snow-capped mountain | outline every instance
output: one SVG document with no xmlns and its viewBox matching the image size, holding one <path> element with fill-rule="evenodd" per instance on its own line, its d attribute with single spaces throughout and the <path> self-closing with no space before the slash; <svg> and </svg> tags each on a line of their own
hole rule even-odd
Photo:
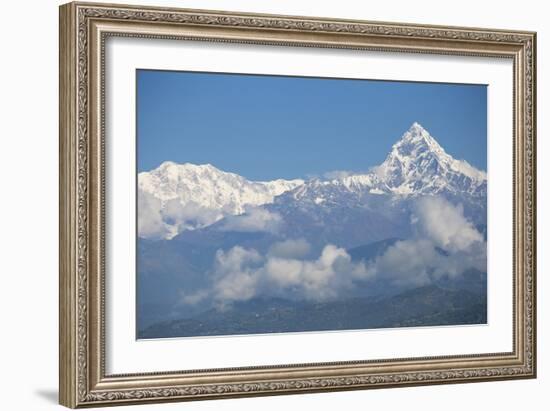
<svg viewBox="0 0 550 411">
<path fill-rule="evenodd" d="M 239 175 L 222 171 L 209 164 L 204 165 L 164 163 L 155 170 L 140 173 L 138 177 L 138 194 L 140 202 L 140 236 L 147 238 L 171 238 L 183 231 L 206 227 L 227 216 L 244 214 L 250 206 L 261 206 L 273 204 L 279 213 L 286 214 L 285 209 L 306 208 L 310 214 L 316 208 L 333 206 L 377 208 L 379 214 L 385 207 L 375 197 L 386 197 L 394 202 L 421 195 L 439 195 L 459 197 L 467 204 L 474 204 L 477 210 L 484 210 L 487 186 L 487 174 L 477 169 L 464 160 L 457 160 L 447 153 L 421 125 L 415 122 L 392 147 L 384 162 L 367 173 L 346 175 L 342 177 L 328 180 L 277 180 L 265 182 L 250 181 Z"/>
<path fill-rule="evenodd" d="M 222 171 L 209 164 L 197 165 L 187 163 L 183 164 L 178 164 L 168 161 L 163 163 L 157 168 L 149 172 L 140 172 L 138 178 L 138 185 L 140 190 L 151 194 L 163 201 L 178 198 L 182 204 L 193 202 L 204 208 L 221 209 L 233 214 L 243 213 L 246 205 L 260 205 L 272 202 L 273 198 L 304 183 L 301 179 L 289 180 L 279 179 L 266 182 L 250 181 L 237 174 Z"/>
<path fill-rule="evenodd" d="M 295 200 L 312 201 L 316 204 L 328 203 L 343 195 L 350 195 L 363 196 L 367 194 L 409 196 L 442 194 L 447 195 L 466 195 L 482 198 L 486 196 L 487 184 L 487 178 L 486 173 L 477 169 L 464 160 L 457 160 L 447 153 L 429 133 L 419 124 L 415 122 L 392 147 L 390 152 L 382 164 L 372 168 L 370 172 L 362 174 L 353 174 L 330 180 L 316 180 L 310 181 L 285 195 L 292 195 Z"/>
<path fill-rule="evenodd" d="M 477 169 L 464 160 L 457 160 L 445 152 L 435 139 L 419 124 L 415 122 L 399 141 L 393 145 L 392 149 L 383 163 L 374 169 L 374 173 L 379 179 L 381 183 L 380 189 L 400 194 L 432 194 L 447 190 L 451 192 L 472 194 L 483 193 L 486 189 L 486 173 Z"/>
<path fill-rule="evenodd" d="M 265 182 L 250 181 L 239 175 L 222 171 L 211 165 L 178 164 L 167 160 L 154 170 L 138 173 L 138 196 L 143 212 L 158 213 L 157 224 L 152 236 L 140 229 L 141 237 L 152 237 L 171 238 L 182 230 L 199 228 L 211 224 L 227 215 L 238 215 L 244 213 L 247 206 L 257 206 L 273 202 L 274 198 L 303 184 L 303 179 L 287 180 L 279 179 Z M 142 225 L 150 221 L 141 221 Z"/>
<path fill-rule="evenodd" d="M 307 321 L 303 307 L 311 299 L 315 300 L 315 325 L 319 319 L 317 306 L 328 303 L 323 298 L 339 298 L 326 311 L 346 319 L 358 307 L 347 304 L 365 298 L 376 308 L 384 301 L 398 302 L 406 313 L 416 310 L 420 301 L 427 301 L 439 319 L 443 302 L 449 299 L 447 292 L 454 288 L 465 294 L 456 297 L 465 302 L 476 292 L 486 296 L 486 285 L 487 175 L 462 160 L 457 160 L 447 153 L 425 129 L 415 122 L 389 150 L 385 160 L 365 173 L 333 172 L 328 179 L 251 181 L 239 175 L 222 171 L 211 165 L 178 164 L 170 162 L 138 175 L 138 219 L 137 264 L 139 330 L 160 322 L 156 337 L 170 337 L 176 323 L 184 330 L 220 330 L 226 325 L 222 314 L 236 308 L 254 314 L 263 309 L 276 319 L 269 324 L 270 333 L 279 315 L 295 310 L 301 326 Z M 471 312 L 480 313 L 483 324 L 485 306 L 475 299 L 476 311 L 458 310 L 448 315 L 455 323 L 463 315 L 470 319 Z M 438 300 L 433 298 L 438 287 L 445 291 Z M 382 309 L 380 318 L 387 319 L 387 309 Z M 211 308 L 224 306 L 221 314 Z M 424 319 L 426 312 L 424 304 L 420 311 Z M 221 333 L 230 334 L 232 325 Z M 398 301 L 400 295 L 413 296 Z M 204 326 L 209 317 L 216 320 Z"/>
</svg>

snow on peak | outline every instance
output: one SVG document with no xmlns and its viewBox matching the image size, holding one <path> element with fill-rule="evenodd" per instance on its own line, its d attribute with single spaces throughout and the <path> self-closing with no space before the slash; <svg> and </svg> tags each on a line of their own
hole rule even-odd
<svg viewBox="0 0 550 411">
<path fill-rule="evenodd" d="M 249 206 L 257 206 L 273 202 L 274 198 L 303 184 L 303 180 L 285 180 L 281 179 L 265 182 L 248 180 L 238 174 L 222 171 L 210 164 L 199 165 L 188 163 L 180 164 L 166 160 L 156 169 L 138 174 L 138 205 L 141 209 L 139 214 L 140 218 L 148 216 L 148 220 L 138 221 L 139 235 L 144 238 L 170 238 L 185 230 L 195 229 L 209 225 L 228 215 L 236 215 L 244 213 Z"/>
<path fill-rule="evenodd" d="M 385 160 L 369 172 L 357 174 L 344 172 L 332 173 L 329 180 L 294 180 L 250 181 L 240 175 L 220 170 L 210 164 L 183 164 L 167 161 L 154 170 L 138 173 L 138 231 L 141 238 L 171 238 L 183 231 L 205 227 L 227 216 L 243 214 L 251 208 L 275 202 L 285 202 L 287 197 L 297 201 L 323 207 L 344 201 L 363 201 L 363 195 L 395 195 L 404 196 L 447 193 L 461 195 L 466 194 L 482 198 L 486 195 L 487 183 L 486 173 L 477 169 L 464 160 L 456 160 L 444 150 L 425 128 L 415 121 L 392 147 Z"/>
<path fill-rule="evenodd" d="M 468 192 L 473 193 L 486 183 L 486 173 L 477 169 L 464 160 L 456 160 L 444 150 L 430 133 L 419 124 L 415 122 L 392 147 L 390 152 L 383 163 L 374 169 L 375 173 L 390 191 L 403 194 L 418 193 L 435 193 L 445 190 L 456 192 Z"/>
<path fill-rule="evenodd" d="M 319 196 L 321 191 L 325 197 L 327 192 L 336 189 L 358 194 L 366 193 L 375 194 L 394 194 L 403 195 L 436 194 L 444 192 L 459 194 L 464 193 L 482 196 L 486 194 L 486 173 L 477 169 L 464 160 L 457 160 L 447 153 L 430 133 L 418 122 L 414 122 L 410 127 L 392 147 L 384 162 L 367 173 L 355 174 L 347 172 L 341 172 L 334 178 L 321 184 L 317 182 L 308 182 L 298 190 L 292 192 L 296 198 L 304 201 Z"/>
<path fill-rule="evenodd" d="M 439 144 L 429 133 L 429 132 L 418 123 L 414 122 L 411 126 L 408 131 L 404 133 L 400 140 L 394 144 L 391 151 L 397 150 L 403 155 L 412 154 L 424 149 L 439 153 L 445 152 Z"/>
</svg>

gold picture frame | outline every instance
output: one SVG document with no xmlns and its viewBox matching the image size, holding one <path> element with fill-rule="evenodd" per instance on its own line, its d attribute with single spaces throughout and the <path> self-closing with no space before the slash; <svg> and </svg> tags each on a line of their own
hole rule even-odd
<svg viewBox="0 0 550 411">
<path fill-rule="evenodd" d="M 77 2 L 60 6 L 60 403 L 70 408 L 136 403 L 191 400 L 358 389 L 526 378 L 535 378 L 536 372 L 536 34 L 532 32 L 326 19 L 317 18 L 84 3 Z M 513 61 L 514 110 L 513 114 L 514 158 L 514 222 L 513 351 L 478 355 L 360 361 L 154 373 L 134 375 L 105 375 L 105 317 L 104 312 L 105 262 L 104 78 L 105 40 L 111 36 L 246 43 L 264 45 L 298 46 L 505 58 Z"/>
</svg>

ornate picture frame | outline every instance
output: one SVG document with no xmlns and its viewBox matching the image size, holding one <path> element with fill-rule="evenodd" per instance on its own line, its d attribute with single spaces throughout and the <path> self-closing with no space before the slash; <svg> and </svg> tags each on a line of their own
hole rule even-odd
<svg viewBox="0 0 550 411">
<path fill-rule="evenodd" d="M 313 392 L 528 378 L 536 378 L 536 34 L 531 32 L 373 22 L 149 7 L 140 7 L 76 2 L 60 6 L 60 403 L 70 408 L 152 402 L 176 401 Z M 114 37 L 249 44 L 264 46 L 289 46 L 435 55 L 470 56 L 507 59 L 513 62 L 513 210 L 513 348 L 510 352 L 369 360 L 351 359 L 339 362 L 272 365 L 267 357 L 264 366 L 182 370 L 111 375 L 106 373 L 106 318 L 105 313 L 106 271 L 105 186 L 105 92 L 105 41 Z"/>
</svg>

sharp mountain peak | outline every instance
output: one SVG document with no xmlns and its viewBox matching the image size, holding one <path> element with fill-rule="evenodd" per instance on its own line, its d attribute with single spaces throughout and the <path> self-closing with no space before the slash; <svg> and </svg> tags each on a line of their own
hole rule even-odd
<svg viewBox="0 0 550 411">
<path fill-rule="evenodd" d="M 345 173 L 341 176 L 328 180 L 315 179 L 306 181 L 299 179 L 292 180 L 250 181 L 241 175 L 221 170 L 210 164 L 175 163 L 167 160 L 154 170 L 139 173 L 138 180 L 139 201 L 143 210 L 146 204 L 159 210 L 158 221 L 154 221 L 154 227 L 160 226 L 159 237 L 170 238 L 181 231 L 204 227 L 217 221 L 225 216 L 245 213 L 248 208 L 267 204 L 291 201 L 300 204 L 310 203 L 315 205 L 348 204 L 352 197 L 359 201 L 364 201 L 364 195 L 392 195 L 403 196 L 451 194 L 456 195 L 467 195 L 479 198 L 486 196 L 487 180 L 486 174 L 462 160 L 457 160 L 447 153 L 423 126 L 416 121 L 392 147 L 384 162 L 365 173 Z M 185 219 L 185 225 L 177 220 L 198 210 L 209 210 L 201 215 L 201 219 Z"/>
</svg>

